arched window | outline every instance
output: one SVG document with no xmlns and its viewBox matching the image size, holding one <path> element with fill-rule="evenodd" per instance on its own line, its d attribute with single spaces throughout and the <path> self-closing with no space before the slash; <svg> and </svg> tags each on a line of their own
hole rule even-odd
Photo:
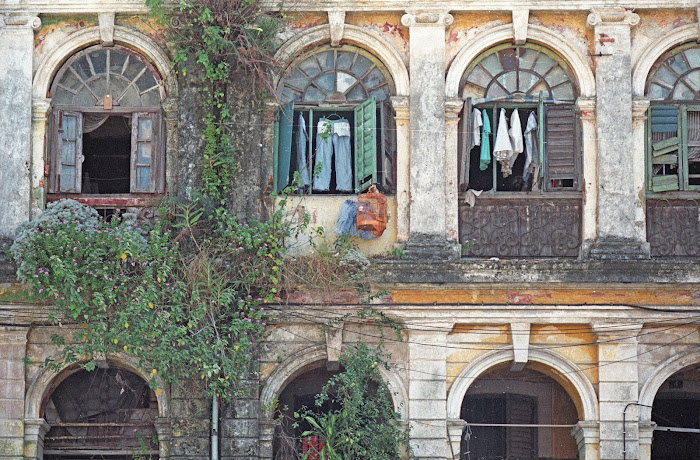
<svg viewBox="0 0 700 460">
<path fill-rule="evenodd" d="M 387 69 L 378 59 L 364 49 L 351 45 L 338 47 L 322 46 L 311 50 L 295 59 L 285 71 L 278 88 L 278 96 L 284 105 L 277 116 L 275 155 L 276 190 L 280 190 L 290 184 L 296 171 L 300 177 L 302 190 L 306 193 L 356 193 L 366 189 L 372 184 L 377 184 L 386 191 L 392 191 L 395 181 L 395 138 L 392 109 L 388 100 L 394 92 L 393 82 Z"/>
<path fill-rule="evenodd" d="M 469 120 L 464 126 L 461 182 L 476 190 L 511 191 L 547 190 L 580 190 L 580 151 L 574 103 L 578 94 L 567 65 L 552 52 L 541 46 L 531 45 L 514 46 L 506 44 L 491 49 L 481 55 L 467 68 L 462 79 L 463 97 L 468 100 L 464 118 Z"/>
<path fill-rule="evenodd" d="M 519 45 L 503 44 L 483 52 L 467 68 L 460 81 L 461 94 L 465 101 L 459 129 L 459 185 L 461 191 L 467 191 L 460 209 L 460 241 L 469 243 L 466 256 L 515 258 L 524 257 L 578 257 L 581 243 L 581 143 L 575 101 L 578 95 L 576 83 L 567 64 L 552 51 L 536 44 Z M 474 197 L 483 190 L 479 200 Z"/>
<path fill-rule="evenodd" d="M 156 396 L 143 379 L 128 371 L 116 368 L 99 368 L 94 371 L 79 370 L 62 381 L 51 394 L 43 408 L 43 416 L 51 427 L 44 439 L 44 460 L 107 458 L 113 460 L 130 460 L 137 457 L 157 459 L 159 451 L 157 435 L 154 425 L 158 412 Z"/>
<path fill-rule="evenodd" d="M 693 43 L 675 48 L 659 58 L 652 68 L 647 81 L 646 94 L 651 102 L 647 126 L 648 189 L 653 192 L 663 192 L 683 190 L 700 190 L 700 105 L 700 45 Z"/>
<path fill-rule="evenodd" d="M 49 192 L 56 194 L 121 194 L 162 192 L 164 188 L 164 131 L 161 124 L 161 102 L 164 96 L 163 84 L 156 70 L 147 60 L 131 49 L 119 46 L 110 47 L 93 46 L 78 53 L 67 60 L 55 77 L 50 92 L 54 106 L 48 139 Z"/>
</svg>

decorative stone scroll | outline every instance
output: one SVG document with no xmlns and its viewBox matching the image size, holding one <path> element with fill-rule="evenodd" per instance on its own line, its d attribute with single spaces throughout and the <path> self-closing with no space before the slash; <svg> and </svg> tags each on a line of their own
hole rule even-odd
<svg viewBox="0 0 700 460">
<path fill-rule="evenodd" d="M 39 30 L 41 26 L 41 20 L 38 16 L 28 15 L 4 15 L 0 14 L 0 28 L 7 27 L 15 27 L 19 28 L 28 27 L 32 28 L 35 31 Z"/>
<path fill-rule="evenodd" d="M 333 47 L 339 47 L 343 38 L 345 26 L 345 18 L 346 14 L 345 11 L 329 11 L 328 14 L 330 31 L 331 45 Z"/>
</svg>

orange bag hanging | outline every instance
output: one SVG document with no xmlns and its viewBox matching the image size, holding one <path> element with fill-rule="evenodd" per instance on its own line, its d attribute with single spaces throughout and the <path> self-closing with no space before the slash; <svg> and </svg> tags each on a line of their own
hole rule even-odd
<svg viewBox="0 0 700 460">
<path fill-rule="evenodd" d="M 357 214 L 357 229 L 362 230 L 369 231 L 378 237 L 382 235 L 386 227 L 388 218 L 387 213 L 387 199 L 385 195 L 377 191 L 376 186 L 372 185 L 367 192 L 358 196 L 357 203 L 358 207 Z"/>
</svg>

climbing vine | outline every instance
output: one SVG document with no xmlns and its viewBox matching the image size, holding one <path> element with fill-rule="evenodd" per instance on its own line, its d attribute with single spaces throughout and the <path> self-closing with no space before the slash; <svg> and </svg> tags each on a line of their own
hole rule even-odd
<svg viewBox="0 0 700 460">
<path fill-rule="evenodd" d="M 72 332 L 52 336 L 61 353 L 43 363 L 58 369 L 69 362 L 79 362 L 89 370 L 111 354 L 120 353 L 135 356 L 143 369 L 150 369 L 151 383 L 156 390 L 156 375 L 171 383 L 185 379 L 203 380 L 209 393 L 227 400 L 248 393 L 256 384 L 250 380 L 262 351 L 259 344 L 268 317 L 263 304 L 275 298 L 283 262 L 284 240 L 304 227 L 304 221 L 294 227 L 284 217 L 284 200 L 273 215 L 263 220 L 237 218 L 228 209 L 229 187 L 237 171 L 226 92 L 234 72 L 251 78 L 251 91 L 263 91 L 272 60 L 273 38 L 282 15 L 265 13 L 259 0 L 209 0 L 183 1 L 173 10 L 162 0 L 145 0 L 162 26 L 172 24 L 176 15 L 180 26 L 168 29 L 174 67 L 182 78 L 200 78 L 204 96 L 204 146 L 200 162 L 201 184 L 189 199 L 170 199 L 164 202 L 153 222 L 138 222 L 133 216 L 117 214 L 108 220 L 101 219 L 94 210 L 69 199 L 50 204 L 41 216 L 21 227 L 10 251 L 17 264 L 19 279 L 30 286 L 37 299 L 57 306 L 52 320 Z"/>
</svg>

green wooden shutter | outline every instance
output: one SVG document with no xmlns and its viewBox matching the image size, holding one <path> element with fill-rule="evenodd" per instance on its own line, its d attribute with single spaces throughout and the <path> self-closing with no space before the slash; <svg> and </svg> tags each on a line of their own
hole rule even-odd
<svg viewBox="0 0 700 460">
<path fill-rule="evenodd" d="M 580 152 L 575 107 L 571 104 L 562 105 L 558 104 L 544 104 L 545 120 L 545 128 L 544 177 L 544 190 L 579 190 Z"/>
<path fill-rule="evenodd" d="M 134 113 L 132 120 L 131 149 L 131 161 L 130 188 L 131 192 L 156 192 L 156 177 L 158 169 L 157 147 L 160 130 L 159 115 L 155 113 Z"/>
<path fill-rule="evenodd" d="M 380 170 L 379 172 L 381 187 L 384 192 L 391 192 L 395 191 L 396 183 L 395 179 L 396 143 L 396 132 L 394 116 L 390 101 L 386 100 L 379 103 L 381 128 L 380 131 Z"/>
<path fill-rule="evenodd" d="M 82 165 L 82 113 L 61 111 L 57 113 L 58 119 L 58 137 L 56 157 L 57 157 L 56 165 L 57 189 L 60 192 L 80 192 Z"/>
<path fill-rule="evenodd" d="M 373 96 L 356 107 L 354 111 L 355 157 L 355 176 L 354 181 L 356 194 L 368 188 L 371 184 L 377 182 L 377 164 L 376 119 L 376 102 Z"/>
<path fill-rule="evenodd" d="M 281 191 L 288 185 L 289 181 L 290 161 L 291 156 L 293 124 L 294 106 L 292 101 L 280 108 L 276 117 L 275 132 L 274 164 L 275 182 L 275 191 Z"/>
<path fill-rule="evenodd" d="M 650 110 L 650 125 L 648 143 L 648 156 L 651 167 L 650 176 L 651 191 L 657 192 L 679 190 L 679 150 L 680 146 L 678 128 L 678 109 L 674 106 L 652 106 Z"/>
</svg>

